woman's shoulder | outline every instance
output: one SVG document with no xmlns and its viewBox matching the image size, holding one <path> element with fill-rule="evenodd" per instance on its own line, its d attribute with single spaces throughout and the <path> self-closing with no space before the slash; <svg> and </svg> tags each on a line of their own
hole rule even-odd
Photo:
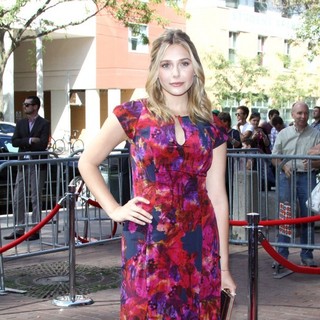
<svg viewBox="0 0 320 320">
<path fill-rule="evenodd" d="M 113 111 L 117 117 L 119 117 L 123 116 L 128 117 L 139 118 L 141 114 L 146 109 L 147 101 L 146 99 L 141 99 L 137 100 L 132 100 L 128 101 L 116 106 Z"/>
<path fill-rule="evenodd" d="M 125 109 L 129 111 L 136 112 L 141 112 L 145 107 L 146 109 L 147 101 L 146 99 L 139 99 L 137 100 L 132 100 L 125 102 L 120 105 L 116 107 L 117 109 L 117 107 Z"/>
</svg>

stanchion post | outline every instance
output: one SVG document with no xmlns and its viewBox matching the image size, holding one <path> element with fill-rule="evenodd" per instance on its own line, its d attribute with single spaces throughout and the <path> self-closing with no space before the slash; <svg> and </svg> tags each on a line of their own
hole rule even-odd
<svg viewBox="0 0 320 320">
<path fill-rule="evenodd" d="M 69 296 L 61 296 L 54 299 L 52 303 L 60 307 L 78 306 L 83 305 L 88 305 L 93 303 L 93 300 L 85 297 L 81 295 L 76 295 L 75 282 L 75 278 L 76 274 L 75 269 L 76 266 L 75 261 L 75 211 L 76 197 L 75 192 L 76 188 L 75 185 L 68 185 L 68 199 L 69 221 L 69 289 L 70 291 Z"/>
<path fill-rule="evenodd" d="M 5 291 L 4 276 L 4 272 L 3 257 L 1 252 L 0 257 L 0 295 L 2 295 L 6 294 Z M 1 233 L 0 231 L 0 235 L 1 237 Z M 1 245 L 1 240 L 0 243 Z"/>
<path fill-rule="evenodd" d="M 258 257 L 258 233 L 260 217 L 259 213 L 247 213 L 248 223 L 248 264 L 249 286 L 248 291 L 249 295 L 248 314 L 248 320 L 257 320 L 258 318 Z"/>
<path fill-rule="evenodd" d="M 69 206 L 69 288 L 70 292 L 69 295 L 70 301 L 75 302 L 75 295 L 76 297 L 75 288 L 75 266 L 76 268 L 75 259 L 75 199 L 75 185 L 69 185 L 68 188 L 69 200 L 68 198 Z"/>
</svg>

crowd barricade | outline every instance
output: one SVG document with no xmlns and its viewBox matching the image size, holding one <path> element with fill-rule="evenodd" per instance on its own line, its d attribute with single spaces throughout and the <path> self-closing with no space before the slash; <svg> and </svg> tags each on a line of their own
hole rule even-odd
<svg viewBox="0 0 320 320">
<path fill-rule="evenodd" d="M 18 169 L 25 170 L 32 164 L 39 170 L 45 168 L 45 182 L 41 195 L 41 199 L 36 200 L 43 207 L 36 221 L 40 221 L 49 214 L 56 204 L 60 202 L 61 207 L 56 215 L 41 229 L 41 236 L 39 241 L 27 241 L 3 253 L 4 259 L 8 256 L 11 258 L 51 251 L 68 249 L 68 226 L 67 203 L 61 200 L 65 196 L 69 184 L 74 184 L 76 188 L 76 237 L 78 245 L 106 241 L 121 234 L 121 226 L 113 222 L 100 207 L 84 183 L 78 171 L 78 154 L 65 158 L 60 158 L 51 153 L 32 153 L 33 159 L 27 159 L 28 153 L 20 153 L 0 154 L 0 244 L 4 243 L 3 236 L 15 230 L 13 217 L 14 207 L 13 199 L 16 173 Z M 320 156 L 306 156 L 302 157 L 288 156 L 276 156 L 259 153 L 259 149 L 228 149 L 227 166 L 227 188 L 229 200 L 231 226 L 230 231 L 230 243 L 247 244 L 247 229 L 242 227 L 246 220 L 246 214 L 252 212 L 258 212 L 262 221 L 271 221 L 279 218 L 279 192 L 278 187 L 280 170 L 284 164 L 289 161 L 295 162 L 301 159 L 305 159 L 310 169 L 312 160 L 319 160 Z M 112 153 L 100 166 L 101 173 L 115 198 L 121 203 L 126 203 L 130 197 L 131 189 L 128 153 L 126 149 L 115 149 Z M 291 189 L 292 199 L 290 205 L 292 209 L 292 218 L 299 218 L 296 189 L 296 173 L 293 171 Z M 30 230 L 34 225 L 31 221 L 30 191 L 27 186 L 24 194 L 26 218 L 25 227 L 26 231 Z M 278 226 L 265 226 L 264 231 L 265 236 L 273 245 L 277 245 Z M 291 229 L 291 242 L 283 245 L 293 247 L 300 247 L 298 226 L 293 225 Z M 306 192 L 310 195 L 312 190 L 311 181 L 311 175 L 308 174 Z M 318 238 L 315 243 L 308 242 L 307 248 L 320 249 Z M 272 158 L 281 160 L 281 164 L 275 169 L 271 163 Z M 308 216 L 315 215 L 309 209 Z M 315 227 L 311 223 L 308 229 Z"/>
<path fill-rule="evenodd" d="M 76 155 L 65 158 L 59 158 L 53 153 L 44 152 L 40 153 L 22 153 L 0 154 L 0 248 L 6 247 L 8 249 L 0 251 L 1 259 L 10 259 L 64 250 L 68 250 L 69 242 L 69 231 L 68 202 L 66 198 L 68 191 L 68 186 L 74 185 L 76 190 L 75 213 L 75 232 L 76 246 L 89 245 L 93 243 L 109 241 L 120 237 L 121 232 L 121 226 L 115 224 L 99 206 L 81 178 L 78 168 L 79 157 Z M 100 169 L 103 176 L 113 195 L 120 203 L 124 203 L 130 197 L 131 189 L 127 149 L 115 149 L 109 157 L 101 164 Z M 25 223 L 21 225 L 15 225 L 14 216 L 16 205 L 14 198 L 17 170 L 24 172 L 24 192 L 23 197 L 25 212 Z M 28 170 L 30 166 L 34 166 L 37 179 L 44 175 L 45 181 L 43 188 L 35 200 L 42 210 L 36 213 L 36 222 L 31 221 L 32 209 Z M 40 239 L 35 241 L 28 241 L 26 237 L 22 239 L 4 240 L 3 237 L 12 233 L 19 227 L 24 227 L 26 234 L 42 223 L 40 230 Z M 51 220 L 45 221 L 48 216 Z M 31 155 L 32 159 L 27 156 Z"/>
<path fill-rule="evenodd" d="M 263 228 L 264 235 L 273 246 L 290 247 L 313 249 L 320 249 L 320 240 L 317 233 L 314 244 L 311 240 L 311 229 L 318 228 L 320 217 L 319 213 L 315 213 L 308 209 L 308 217 L 319 215 L 319 220 L 315 217 L 312 222 L 308 224 L 308 243 L 304 245 L 300 244 L 300 223 L 288 225 L 283 224 L 277 219 L 281 219 L 280 210 L 280 196 L 279 187 L 280 175 L 285 164 L 290 161 L 295 166 L 298 161 L 305 160 L 307 169 L 305 191 L 310 198 L 312 187 L 311 161 L 315 160 L 320 160 L 320 156 L 293 156 L 285 155 L 277 156 L 269 154 L 262 154 L 256 149 L 228 149 L 227 182 L 227 189 L 229 198 L 230 216 L 230 243 L 247 244 L 248 241 L 247 228 L 242 227 L 246 225 L 246 215 L 251 212 L 259 213 Z M 299 203 L 297 195 L 297 178 L 298 172 L 293 171 L 290 180 L 290 186 L 291 202 L 287 204 L 291 211 L 291 219 L 295 219 L 300 217 L 299 210 Z M 278 243 L 277 236 L 280 228 L 286 228 L 290 234 L 291 239 L 290 243 Z M 276 168 L 272 164 L 272 159 L 277 159 L 281 162 Z M 271 222 L 277 220 L 278 223 Z"/>
</svg>

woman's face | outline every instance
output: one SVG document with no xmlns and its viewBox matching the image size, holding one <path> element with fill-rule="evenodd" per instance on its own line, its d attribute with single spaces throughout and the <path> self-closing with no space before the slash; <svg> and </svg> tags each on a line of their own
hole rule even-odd
<svg viewBox="0 0 320 320">
<path fill-rule="evenodd" d="M 258 127 L 260 120 L 260 118 L 259 117 L 255 117 L 250 120 L 251 125 L 253 125 L 256 129 Z"/>
<path fill-rule="evenodd" d="M 194 70 L 189 52 L 184 48 L 180 45 L 175 44 L 169 46 L 165 52 L 163 58 L 160 62 L 159 71 L 159 80 L 165 95 L 180 96 L 185 95 L 192 85 L 193 84 Z"/>
</svg>

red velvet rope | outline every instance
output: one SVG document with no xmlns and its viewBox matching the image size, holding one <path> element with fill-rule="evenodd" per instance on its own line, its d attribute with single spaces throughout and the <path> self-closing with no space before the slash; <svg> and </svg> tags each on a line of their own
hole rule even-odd
<svg viewBox="0 0 320 320">
<path fill-rule="evenodd" d="M 100 204 L 96 201 L 89 198 L 89 199 L 86 200 L 88 204 L 98 208 L 102 208 Z M 117 229 L 117 222 L 114 222 L 113 229 L 112 227 L 111 236 L 109 237 L 113 237 L 116 233 Z M 77 234 L 77 238 L 80 242 L 84 243 L 88 243 L 90 241 L 86 239 L 88 238 L 81 237 L 78 235 Z"/>
<path fill-rule="evenodd" d="M 18 245 L 27 239 L 32 235 L 37 232 L 52 219 L 62 206 L 60 204 L 56 204 L 56 205 L 48 215 L 35 226 L 22 236 L 2 247 L 0 247 L 0 254 Z M 87 202 L 91 205 L 96 207 L 101 208 L 100 204 L 98 202 L 88 198 Z M 90 241 L 86 238 L 82 237 L 78 235 L 76 235 L 77 239 L 82 243 L 87 243 Z M 111 233 L 113 237 L 116 233 L 117 229 L 117 224 L 115 221 Z"/>
<path fill-rule="evenodd" d="M 320 215 L 315 215 L 315 216 L 299 218 L 292 219 L 288 219 L 282 220 L 284 219 L 273 220 L 261 221 L 260 220 L 259 225 L 266 226 L 272 226 L 286 224 L 284 225 L 294 224 L 309 223 L 317 221 L 320 221 Z M 229 224 L 233 226 L 247 226 L 248 222 L 244 220 L 242 221 L 234 220 L 230 220 Z"/>
<path fill-rule="evenodd" d="M 88 204 L 98 208 L 101 208 L 100 204 L 96 201 L 93 200 L 89 198 L 88 200 L 87 198 L 87 202 Z"/>
<path fill-rule="evenodd" d="M 284 267 L 294 272 L 300 273 L 315 274 L 320 274 L 320 267 L 309 267 L 301 266 L 294 264 L 280 255 L 270 244 L 266 238 L 265 238 L 261 232 L 260 233 L 259 240 L 262 246 L 271 257 L 280 264 Z M 289 219 L 281 219 L 275 220 L 259 221 L 259 225 L 264 226 L 272 226 L 286 224 L 294 224 L 309 223 L 314 222 L 320 220 L 320 215 L 316 215 L 314 216 L 301 218 Z M 241 221 L 231 220 L 229 225 L 236 226 L 247 226 L 249 222 L 245 221 Z"/>
<path fill-rule="evenodd" d="M 264 236 L 262 236 L 261 237 L 262 233 L 259 240 L 262 246 L 271 257 L 280 264 L 284 267 L 295 272 L 299 273 L 316 274 L 320 274 L 320 268 L 318 267 L 313 267 L 301 266 L 294 264 L 283 257 L 273 248 Z"/>
<path fill-rule="evenodd" d="M 24 241 L 32 235 L 37 232 L 52 219 L 59 210 L 61 207 L 61 205 L 60 204 L 56 204 L 56 205 L 48 215 L 35 226 L 22 236 L 18 238 L 13 241 L 2 247 L 0 247 L 0 254 L 18 245 L 22 242 Z"/>
</svg>

